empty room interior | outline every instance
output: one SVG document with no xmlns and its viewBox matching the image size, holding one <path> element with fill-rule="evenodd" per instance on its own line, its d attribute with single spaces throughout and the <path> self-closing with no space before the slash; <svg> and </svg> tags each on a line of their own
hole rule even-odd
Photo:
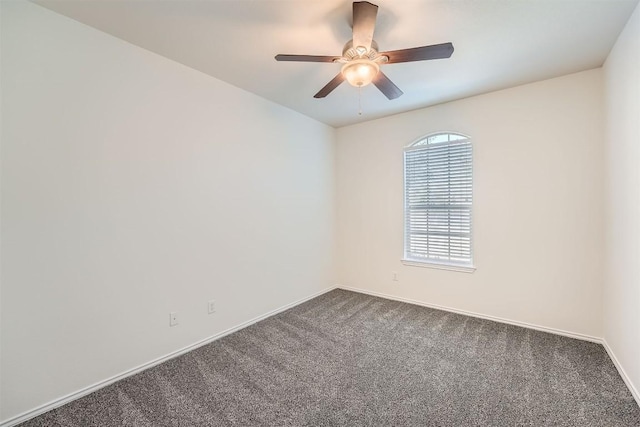
<svg viewBox="0 0 640 427">
<path fill-rule="evenodd" d="M 637 0 L 447 0 L 354 2 L 342 0 L 0 0 L 0 427 L 27 426 L 640 426 L 640 8 Z"/>
</svg>

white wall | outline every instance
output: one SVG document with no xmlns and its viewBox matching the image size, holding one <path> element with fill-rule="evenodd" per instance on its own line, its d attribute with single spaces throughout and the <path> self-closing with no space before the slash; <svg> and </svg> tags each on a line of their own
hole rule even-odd
<svg viewBox="0 0 640 427">
<path fill-rule="evenodd" d="M 640 304 L 640 91 L 640 7 L 637 7 L 604 65 L 606 133 L 606 260 L 604 296 L 604 338 L 635 388 L 636 399 L 640 399 Z"/>
<path fill-rule="evenodd" d="M 151 360 L 333 285 L 332 266 L 334 130 L 306 117 L 30 3 L 2 1 L 2 223 L 2 420 Z M 169 311 L 179 311 L 180 326 L 169 328 Z M 217 299 L 217 314 L 207 315 L 208 299 Z"/>
<path fill-rule="evenodd" d="M 339 266 L 337 279 L 343 285 L 438 305 L 596 337 L 601 337 L 602 310 L 601 303 L 603 225 L 602 70 L 597 69 L 470 98 L 339 129 L 337 133 L 337 173 Z M 403 147 L 420 137 L 437 131 L 454 131 L 469 135 L 474 144 L 474 245 L 476 270 L 473 274 L 407 266 L 400 263 L 403 252 Z M 399 282 L 392 282 L 392 271 L 398 271 Z"/>
</svg>

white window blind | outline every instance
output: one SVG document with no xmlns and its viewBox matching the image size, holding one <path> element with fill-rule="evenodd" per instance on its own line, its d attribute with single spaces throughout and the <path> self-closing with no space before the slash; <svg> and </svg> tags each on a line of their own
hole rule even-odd
<svg viewBox="0 0 640 427">
<path fill-rule="evenodd" d="M 407 147 L 404 154 L 405 182 L 405 260 L 410 261 L 469 267 L 473 265 L 472 252 L 472 200 L 473 196 L 472 157 L 472 142 L 465 136 L 447 133 L 429 136 Z"/>
</svg>

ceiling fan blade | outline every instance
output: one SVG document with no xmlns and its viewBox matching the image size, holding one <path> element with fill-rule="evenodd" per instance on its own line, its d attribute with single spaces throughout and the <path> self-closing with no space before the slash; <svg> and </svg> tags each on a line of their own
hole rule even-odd
<svg viewBox="0 0 640 427">
<path fill-rule="evenodd" d="M 454 49 L 453 44 L 449 42 L 441 44 L 391 51 L 379 53 L 389 58 L 388 63 L 397 63 L 417 61 L 448 58 L 452 55 Z"/>
<path fill-rule="evenodd" d="M 353 30 L 352 34 L 353 44 L 355 48 L 362 46 L 368 51 L 371 47 L 375 26 L 378 6 L 362 0 L 362 2 L 353 2 Z"/>
<path fill-rule="evenodd" d="M 396 99 L 404 93 L 382 72 L 380 70 L 374 79 L 373 84 L 390 100 Z"/>
<path fill-rule="evenodd" d="M 275 56 L 276 61 L 285 61 L 308 62 L 327 62 L 331 63 L 340 58 L 335 56 L 327 56 L 305 55 L 295 55 L 283 54 L 279 54 Z"/>
<path fill-rule="evenodd" d="M 341 72 L 335 77 L 317 93 L 314 96 L 314 98 L 323 98 L 325 97 L 341 84 L 345 79 Z"/>
</svg>

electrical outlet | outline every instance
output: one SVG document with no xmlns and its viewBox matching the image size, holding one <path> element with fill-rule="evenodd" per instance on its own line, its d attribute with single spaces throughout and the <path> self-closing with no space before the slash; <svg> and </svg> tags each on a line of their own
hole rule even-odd
<svg viewBox="0 0 640 427">
<path fill-rule="evenodd" d="M 212 300 L 208 301 L 208 313 L 211 314 L 215 313 L 216 311 L 216 309 L 215 300 Z"/>
<path fill-rule="evenodd" d="M 178 313 L 176 312 L 171 312 L 170 315 L 170 326 L 174 326 L 178 325 Z"/>
<path fill-rule="evenodd" d="M 395 271 L 393 271 L 392 274 L 392 280 L 395 281 L 399 281 L 398 277 L 398 273 Z"/>
</svg>

